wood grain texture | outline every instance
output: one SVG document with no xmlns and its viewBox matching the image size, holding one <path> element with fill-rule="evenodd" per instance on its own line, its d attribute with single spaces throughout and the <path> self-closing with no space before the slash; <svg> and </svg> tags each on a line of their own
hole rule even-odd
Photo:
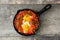
<svg viewBox="0 0 60 40">
<path fill-rule="evenodd" d="M 47 3 L 54 4 L 60 4 L 60 0 L 0 0 L 0 4 L 49 4 Z"/>
<path fill-rule="evenodd" d="M 45 5 L 35 5 L 37 4 L 33 5 L 34 4 L 30 5 L 32 4 L 28 5 L 20 4 L 18 5 L 14 4 L 16 5 L 10 4 L 11 5 L 7 4 L 5 5 L 0 5 L 0 40 L 40 40 L 39 37 L 40 39 L 40 35 L 54 36 L 55 34 L 60 35 L 60 5 L 52 5 L 52 8 L 51 9 L 47 11 L 43 14 L 40 16 L 41 22 L 40 28 L 37 33 L 38 34 L 34 35 L 28 37 L 20 35 L 14 30 L 13 23 L 13 19 L 17 11 L 17 10 L 21 9 L 30 8 L 28 9 L 33 9 L 34 11 L 38 11 L 42 9 Z M 38 7 L 37 8 L 37 6 L 38 6 Z M 55 39 L 55 38 L 54 37 L 54 39 Z"/>
</svg>

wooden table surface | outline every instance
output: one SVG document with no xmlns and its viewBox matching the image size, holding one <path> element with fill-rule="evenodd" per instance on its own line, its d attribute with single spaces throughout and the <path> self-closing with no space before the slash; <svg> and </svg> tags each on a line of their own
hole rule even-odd
<svg viewBox="0 0 60 40">
<path fill-rule="evenodd" d="M 27 8 L 35 10 L 33 11 L 38 11 L 42 9 L 45 5 L 36 5 L 38 4 L 33 5 L 29 4 L 31 5 L 28 5 L 24 4 L 26 5 L 22 4 L 12 4 L 8 5 L 10 4 L 6 4 L 4 5 L 0 4 L 0 40 L 40 40 L 41 36 L 39 35 L 52 36 L 54 36 L 56 34 L 56 35 L 60 35 L 60 5 L 52 5 L 52 8 L 44 13 L 40 16 L 41 21 L 41 25 L 39 30 L 36 35 L 28 36 L 29 37 L 20 35 L 14 30 L 13 23 L 13 19 L 17 11 L 17 10 Z M 54 39 L 55 40 L 55 38 L 56 37 L 50 38 L 53 39 L 54 38 Z M 57 38 L 58 38 L 57 36 L 56 39 Z M 47 38 L 46 40 L 48 40 Z M 44 38 L 44 37 L 43 36 L 43 38 Z M 57 40 L 58 40 L 59 39 L 57 39 Z"/>
<path fill-rule="evenodd" d="M 54 4 L 60 4 L 60 0 L 0 0 L 0 4 L 49 4 L 47 3 Z"/>
</svg>

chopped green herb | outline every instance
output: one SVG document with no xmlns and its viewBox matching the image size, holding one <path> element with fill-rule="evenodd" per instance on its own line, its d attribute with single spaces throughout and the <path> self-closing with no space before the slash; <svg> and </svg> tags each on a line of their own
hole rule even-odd
<svg viewBox="0 0 60 40">
<path fill-rule="evenodd" d="M 22 20 L 22 18 L 18 18 L 18 20 Z"/>
<path fill-rule="evenodd" d="M 18 18 L 19 21 L 21 18 Z"/>
</svg>

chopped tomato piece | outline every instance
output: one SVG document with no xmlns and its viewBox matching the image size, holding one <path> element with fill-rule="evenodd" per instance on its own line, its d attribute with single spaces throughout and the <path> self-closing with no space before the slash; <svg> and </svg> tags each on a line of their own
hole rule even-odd
<svg viewBox="0 0 60 40">
<path fill-rule="evenodd" d="M 19 32 L 23 32 L 23 28 L 20 26 L 18 29 Z"/>
<path fill-rule="evenodd" d="M 35 25 L 31 24 L 30 25 L 30 29 L 33 30 L 35 29 Z"/>
</svg>

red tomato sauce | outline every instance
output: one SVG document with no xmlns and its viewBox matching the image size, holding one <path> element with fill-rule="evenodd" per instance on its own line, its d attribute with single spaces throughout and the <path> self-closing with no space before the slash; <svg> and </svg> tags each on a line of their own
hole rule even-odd
<svg viewBox="0 0 60 40">
<path fill-rule="evenodd" d="M 30 10 L 23 10 L 25 11 L 20 11 L 16 16 L 14 22 L 14 24 L 16 28 L 18 31 L 18 32 L 26 34 L 34 34 L 37 28 L 38 28 L 39 22 L 37 15 L 32 11 Z"/>
</svg>

